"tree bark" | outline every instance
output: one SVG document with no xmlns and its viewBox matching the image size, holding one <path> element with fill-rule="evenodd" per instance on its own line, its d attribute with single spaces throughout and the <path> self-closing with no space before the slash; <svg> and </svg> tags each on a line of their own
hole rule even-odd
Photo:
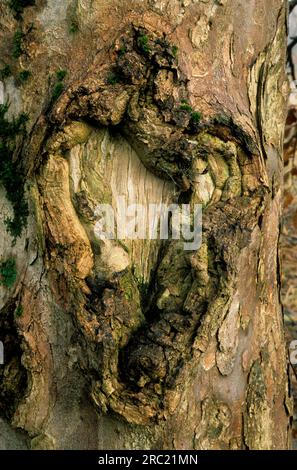
<svg viewBox="0 0 297 470">
<path fill-rule="evenodd" d="M 17 223 L 20 201 L 14 202 L 7 183 L 1 188 L 0 259 L 16 258 L 17 277 L 13 287 L 0 286 L 1 336 L 5 351 L 5 363 L 0 370 L 1 412 L 12 428 L 25 431 L 26 437 L 14 434 L 15 444 L 37 449 L 113 449 L 284 449 L 290 447 L 289 420 L 292 404 L 288 388 L 287 362 L 279 290 L 278 244 L 282 193 L 282 142 L 286 108 L 287 84 L 285 76 L 287 3 L 281 0 L 197 0 L 90 1 L 60 2 L 53 0 L 25 7 L 21 19 L 13 17 L 10 7 L 1 4 L 1 58 L 12 67 L 13 77 L 3 78 L 3 99 L 11 99 L 6 121 L 23 111 L 28 113 L 27 134 L 16 135 L 13 167 L 25 180 L 25 196 L 30 208 L 27 224 L 18 238 L 10 234 L 7 216 Z M 184 252 L 180 240 L 101 241 L 94 234 L 96 204 L 112 203 L 122 194 L 129 203 L 199 203 L 203 205 L 203 240 L 200 250 Z M 28 70 L 32 73 L 24 83 L 20 71 Z M 23 31 L 19 43 L 10 31 Z M 21 46 L 11 59 L 11 44 Z M 10 437 L 1 444 L 9 447 Z"/>
</svg>

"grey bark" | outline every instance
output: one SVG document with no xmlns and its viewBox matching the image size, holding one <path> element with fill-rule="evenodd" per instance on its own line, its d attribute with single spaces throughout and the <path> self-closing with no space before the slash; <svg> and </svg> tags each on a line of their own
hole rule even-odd
<svg viewBox="0 0 297 470">
<path fill-rule="evenodd" d="M 13 255 L 17 261 L 17 281 L 11 290 L 0 285 L 1 333 L 9 354 L 1 379 L 2 412 L 12 427 L 25 431 L 30 448 L 136 449 L 283 449 L 290 446 L 289 419 L 292 404 L 288 389 L 287 364 L 279 290 L 278 236 L 281 211 L 282 139 L 286 108 L 287 84 L 284 71 L 286 51 L 286 4 L 280 0 L 168 1 L 92 1 L 58 2 L 53 0 L 24 9 L 22 24 L 1 4 L 1 56 L 10 64 L 9 45 L 11 31 L 22 27 L 21 56 L 11 63 L 14 76 L 4 80 L 2 93 L 11 100 L 10 115 L 25 111 L 29 114 L 26 137 L 17 137 L 15 158 L 26 181 L 26 195 L 30 211 L 27 226 L 13 245 L 4 220 L 14 212 L 1 188 L 0 252 L 3 259 Z M 179 242 L 156 243 L 140 241 L 103 243 L 94 238 L 94 209 L 97 203 L 111 202 L 120 192 L 128 195 L 132 185 L 137 201 L 203 203 L 203 246 L 196 252 L 184 253 Z M 29 69 L 32 75 L 24 85 L 17 80 L 21 69 Z M 67 70 L 66 78 L 55 73 L 59 70 Z M 11 446 L 5 436 L 1 446 Z M 16 445 L 22 445 L 16 433 Z"/>
</svg>

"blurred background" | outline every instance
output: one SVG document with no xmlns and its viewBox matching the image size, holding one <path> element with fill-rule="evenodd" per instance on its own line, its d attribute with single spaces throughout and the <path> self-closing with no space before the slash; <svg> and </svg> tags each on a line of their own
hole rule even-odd
<svg viewBox="0 0 297 470">
<path fill-rule="evenodd" d="M 297 0 L 290 0 L 289 5 L 288 51 L 287 73 L 290 83 L 291 93 L 289 99 L 288 114 L 286 123 L 284 145 L 284 211 L 281 242 L 282 282 L 282 289 L 281 294 L 284 307 L 284 315 L 288 348 L 292 340 L 297 340 Z M 294 411 L 293 431 L 294 447 L 297 450 L 297 366 L 290 365 L 291 370 L 290 374 L 295 404 Z"/>
</svg>

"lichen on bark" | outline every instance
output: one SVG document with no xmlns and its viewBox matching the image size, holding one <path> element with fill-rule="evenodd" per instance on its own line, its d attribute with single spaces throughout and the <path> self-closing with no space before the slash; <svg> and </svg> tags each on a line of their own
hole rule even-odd
<svg viewBox="0 0 297 470">
<path fill-rule="evenodd" d="M 38 18 L 46 41 L 41 41 L 38 27 L 31 50 L 28 39 L 28 56 L 40 71 L 40 94 L 29 81 L 23 93 L 25 106 L 32 110 L 29 132 L 22 153 L 22 166 L 30 186 L 30 225 L 34 234 L 25 245 L 24 263 L 13 294 L 25 309 L 15 325 L 22 340 L 22 361 L 31 380 L 13 415 L 13 423 L 29 432 L 33 448 L 60 448 L 73 445 L 116 448 L 271 448 L 287 446 L 286 372 L 277 284 L 277 247 L 280 194 L 279 188 L 281 131 L 284 87 L 284 50 L 280 43 L 284 37 L 285 12 L 279 0 L 274 0 L 266 16 L 262 2 L 239 2 L 246 16 L 253 7 L 254 15 L 270 26 L 261 35 L 250 17 L 242 28 L 242 15 L 232 2 L 196 2 L 132 1 L 129 8 L 116 0 L 88 8 L 86 0 L 76 2 L 73 14 L 80 29 L 69 36 L 69 18 L 61 18 L 67 5 L 55 4 L 60 17 L 57 27 L 53 28 L 54 12 L 49 4 L 44 11 L 40 5 L 24 12 L 24 21 L 41 8 Z M 203 238 L 200 250 L 185 252 L 180 241 L 99 240 L 94 236 L 96 204 L 113 203 L 119 194 L 138 202 L 203 204 Z M 50 53 L 51 76 L 70 66 L 56 101 L 52 100 L 53 84 L 41 57 Z M 72 439 L 61 435 L 61 422 L 70 418 L 74 421 Z M 267 125 L 267 113 L 279 107 L 274 126 Z M 257 403 L 257 388 L 265 390 L 265 402 Z M 87 416 L 85 428 L 81 429 L 80 411 Z M 272 432 L 280 419 L 283 433 Z M 277 88 L 272 87 L 272 71 L 278 78 Z M 254 374 L 262 367 L 261 384 Z M 63 52 L 56 58 L 52 44 Z M 267 408 L 275 400 L 275 411 Z M 90 397 L 100 417 L 90 405 Z"/>
</svg>

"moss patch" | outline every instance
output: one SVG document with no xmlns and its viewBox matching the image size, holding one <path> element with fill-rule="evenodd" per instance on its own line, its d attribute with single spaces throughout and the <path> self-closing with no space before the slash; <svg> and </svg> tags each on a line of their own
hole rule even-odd
<svg viewBox="0 0 297 470">
<path fill-rule="evenodd" d="M 142 34 L 138 36 L 137 41 L 137 45 L 141 52 L 145 54 L 148 54 L 150 51 L 149 42 L 149 38 L 147 35 L 143 34 Z"/>
<path fill-rule="evenodd" d="M 31 72 L 28 70 L 23 70 L 19 73 L 19 77 L 21 81 L 22 82 L 26 82 L 29 78 L 31 76 Z"/>
<path fill-rule="evenodd" d="M 22 316 L 23 312 L 23 307 L 24 306 L 20 305 L 15 309 L 15 316 L 19 318 Z"/>
<path fill-rule="evenodd" d="M 8 4 L 12 11 L 16 19 L 20 20 L 22 19 L 22 15 L 26 7 L 33 6 L 35 5 L 35 0 L 9 0 Z"/>
<path fill-rule="evenodd" d="M 7 64 L 0 70 L 0 80 L 4 80 L 12 75 L 11 67 Z"/>
<path fill-rule="evenodd" d="M 56 72 L 56 82 L 53 89 L 52 94 L 52 100 L 53 102 L 57 100 L 60 96 L 62 93 L 64 89 L 64 84 L 63 82 L 67 74 L 67 71 L 63 70 L 60 70 Z"/>
<path fill-rule="evenodd" d="M 16 263 L 14 258 L 8 258 L 7 260 L 0 263 L 0 285 L 3 285 L 4 287 L 11 288 L 13 287 L 16 281 L 17 275 L 16 267 Z"/>
<path fill-rule="evenodd" d="M 9 105 L 0 105 L 0 182 L 5 188 L 7 198 L 12 205 L 14 213 L 13 219 L 9 218 L 5 221 L 8 231 L 15 239 L 21 235 L 23 229 L 26 224 L 28 213 L 28 205 L 25 199 L 24 188 L 25 181 L 23 175 L 19 170 L 15 161 L 13 161 L 13 157 L 16 147 L 15 141 L 17 136 L 26 134 L 26 123 L 29 117 L 23 113 L 9 121 L 6 117 Z"/>
</svg>

